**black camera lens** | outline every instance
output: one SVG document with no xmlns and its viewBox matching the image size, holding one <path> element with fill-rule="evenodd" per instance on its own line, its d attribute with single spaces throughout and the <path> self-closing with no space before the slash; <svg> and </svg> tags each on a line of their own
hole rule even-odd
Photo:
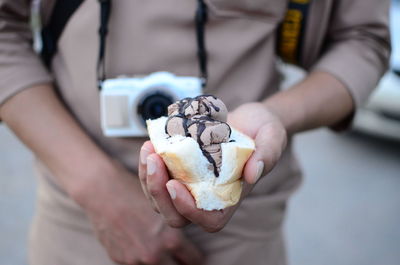
<svg viewBox="0 0 400 265">
<path fill-rule="evenodd" d="M 149 119 L 155 119 L 168 114 L 168 106 L 173 103 L 173 98 L 170 96 L 162 92 L 158 91 L 151 94 L 146 95 L 139 105 L 138 108 L 138 114 L 142 117 L 143 121 L 144 122 Z"/>
</svg>

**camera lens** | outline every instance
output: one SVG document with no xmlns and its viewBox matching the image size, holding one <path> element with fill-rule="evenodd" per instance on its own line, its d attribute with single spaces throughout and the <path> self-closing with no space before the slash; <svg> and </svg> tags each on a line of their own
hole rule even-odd
<svg viewBox="0 0 400 265">
<path fill-rule="evenodd" d="M 149 119 L 155 119 L 168 114 L 167 110 L 169 105 L 173 103 L 173 98 L 170 96 L 166 94 L 159 91 L 154 93 L 147 95 L 146 96 L 139 105 L 138 108 L 138 113 L 142 118 L 144 122 Z"/>
</svg>

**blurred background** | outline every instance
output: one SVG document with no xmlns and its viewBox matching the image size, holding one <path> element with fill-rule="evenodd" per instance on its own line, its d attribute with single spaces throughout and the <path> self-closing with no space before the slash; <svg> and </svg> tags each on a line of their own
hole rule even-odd
<svg viewBox="0 0 400 265">
<path fill-rule="evenodd" d="M 393 1 L 391 16 L 393 51 L 391 67 L 378 86 L 367 105 L 358 111 L 353 128 L 349 132 L 337 134 L 325 129 L 316 130 L 298 135 L 294 140 L 296 152 L 304 170 L 304 183 L 290 201 L 288 217 L 285 225 L 290 264 L 325 265 L 400 265 L 400 76 L 400 1 Z M 32 155 L 12 134 L 4 125 L 0 126 L 0 265 L 19 265 L 26 264 L 26 246 L 29 230 L 29 223 L 34 213 L 35 188 L 36 184 L 31 165 Z M 301 70 L 285 65 L 281 68 L 286 77 L 284 87 L 302 78 L 304 74 Z"/>
</svg>

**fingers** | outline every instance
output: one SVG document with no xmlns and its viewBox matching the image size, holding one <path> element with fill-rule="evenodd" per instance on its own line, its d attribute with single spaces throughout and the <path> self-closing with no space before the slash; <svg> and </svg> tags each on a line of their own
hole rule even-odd
<svg viewBox="0 0 400 265">
<path fill-rule="evenodd" d="M 171 200 L 171 198 L 167 190 L 166 185 L 169 180 L 169 176 L 165 165 L 163 161 L 159 155 L 155 154 L 150 154 L 147 159 L 147 175 L 146 182 L 148 191 L 150 196 L 154 201 L 158 209 L 165 219 L 168 224 L 173 227 L 182 227 L 188 224 L 188 220 L 181 215 L 175 208 Z"/>
<path fill-rule="evenodd" d="M 272 170 L 272 169 L 279 159 L 286 145 L 286 132 L 282 126 L 278 123 L 268 123 L 261 127 L 258 132 L 255 139 L 256 146 L 256 150 L 249 159 L 246 164 L 243 173 L 245 181 L 250 184 L 254 184 L 258 181 L 260 177 Z"/>
<path fill-rule="evenodd" d="M 140 151 L 140 156 L 139 167 L 138 172 L 139 178 L 143 192 L 145 195 L 149 200 L 153 208 L 156 212 L 160 212 L 159 211 L 154 201 L 149 194 L 147 187 L 147 158 L 150 154 L 155 153 L 154 147 L 150 141 L 146 141 L 143 145 Z"/>
<path fill-rule="evenodd" d="M 167 187 L 169 192 L 172 199 L 173 204 L 178 212 L 192 222 L 199 225 L 209 232 L 216 232 L 221 230 L 229 219 L 231 215 L 230 213 L 231 209 L 227 208 L 223 210 L 216 211 L 205 211 L 197 208 L 194 199 L 191 194 L 183 184 L 176 180 L 168 180 Z"/>
<path fill-rule="evenodd" d="M 169 179 L 169 176 L 165 165 L 160 156 L 156 154 L 153 146 L 150 141 L 146 141 L 141 148 L 139 168 L 139 177 L 143 191 L 146 196 L 152 203 L 154 210 L 162 214 L 168 224 L 173 227 L 182 227 L 188 224 L 188 220 L 180 215 L 176 210 L 171 201 L 171 199 L 166 189 L 166 184 Z"/>
<path fill-rule="evenodd" d="M 146 141 L 142 146 L 140 152 L 140 156 L 139 167 L 138 172 L 139 170 L 139 177 L 142 187 L 143 191 L 148 198 L 149 198 L 146 184 L 147 166 L 147 158 L 150 154 L 155 153 L 154 147 L 150 141 Z"/>
<path fill-rule="evenodd" d="M 219 211 L 205 211 L 198 209 L 192 196 L 183 184 L 175 180 L 170 180 L 166 167 L 161 157 L 154 153 L 154 148 L 150 142 L 146 142 L 141 149 L 139 171 L 139 176 L 143 190 L 152 203 L 155 210 L 162 214 L 165 220 L 170 226 L 178 228 L 187 225 L 190 221 L 199 225 L 209 232 L 216 232 L 222 229 L 233 213 L 229 208 Z"/>
</svg>

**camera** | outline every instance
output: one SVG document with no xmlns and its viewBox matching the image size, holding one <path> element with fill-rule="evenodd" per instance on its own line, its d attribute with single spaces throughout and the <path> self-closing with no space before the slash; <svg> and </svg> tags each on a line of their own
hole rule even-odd
<svg viewBox="0 0 400 265">
<path fill-rule="evenodd" d="M 167 107 L 174 102 L 186 97 L 194 97 L 202 94 L 202 83 L 200 78 L 196 77 L 189 77 L 177 76 L 168 72 L 158 72 L 142 77 L 121 77 L 113 79 L 107 79 L 101 84 L 100 101 L 101 124 L 104 135 L 110 137 L 130 137 L 147 136 L 146 123 L 146 119 L 153 119 L 167 115 Z"/>
</svg>

